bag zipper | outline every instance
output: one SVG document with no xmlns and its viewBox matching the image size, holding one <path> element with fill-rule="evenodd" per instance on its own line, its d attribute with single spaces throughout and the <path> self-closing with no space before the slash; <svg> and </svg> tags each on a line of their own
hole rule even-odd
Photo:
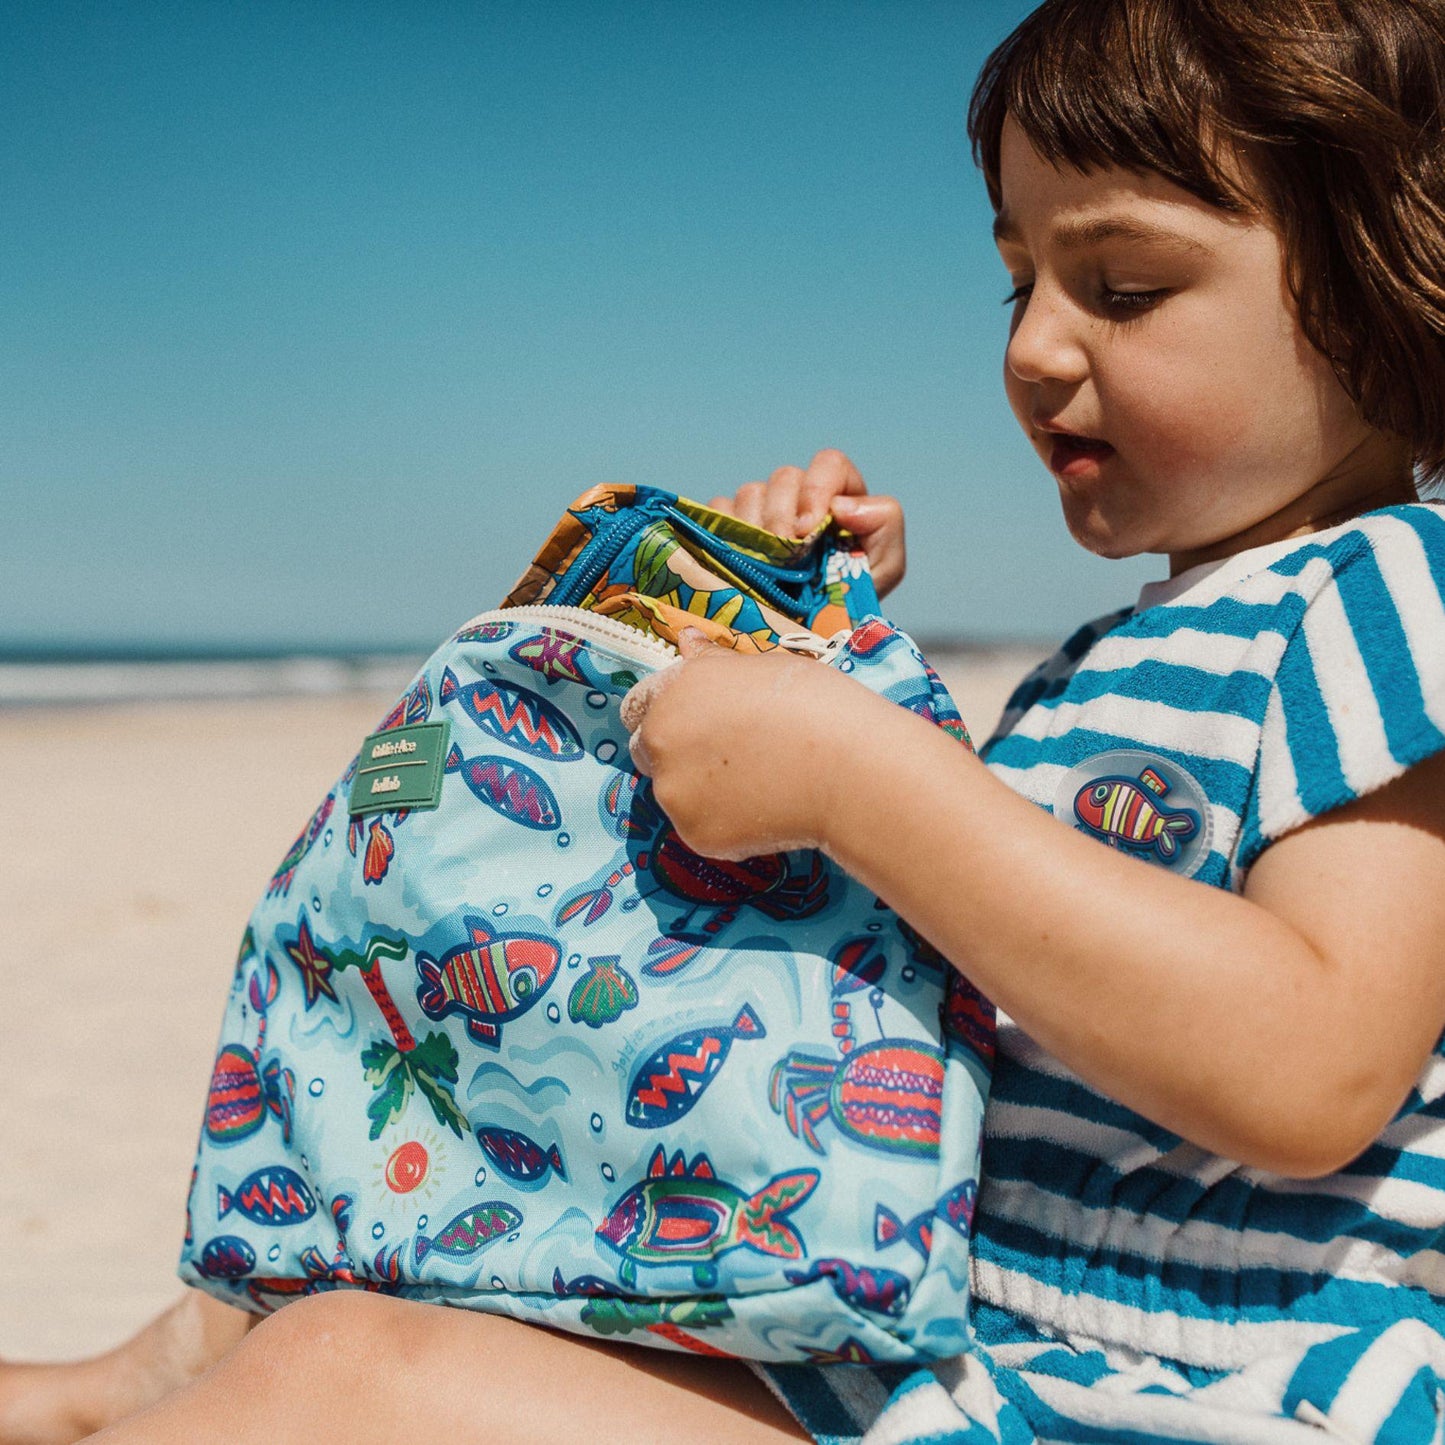
<svg viewBox="0 0 1445 1445">
<path fill-rule="evenodd" d="M 513 608 L 488 610 L 465 622 L 458 631 L 492 622 L 516 621 L 545 626 L 560 624 L 586 639 L 599 641 L 623 660 L 665 666 L 680 655 L 672 644 L 629 625 L 585 609 L 565 605 L 544 603 Z M 778 635 L 778 646 L 791 653 L 828 661 L 845 645 L 851 635 L 851 629 L 841 629 L 826 640 L 811 632 L 799 631 Z"/>
<path fill-rule="evenodd" d="M 777 564 L 765 564 L 751 558 L 701 526 L 676 507 L 667 509 L 673 524 L 716 564 L 725 568 L 754 589 L 761 600 L 789 615 L 795 615 L 800 609 L 799 599 L 787 591 L 787 586 L 802 587 L 811 581 L 815 574 L 821 576 L 824 568 L 821 558 L 813 567 L 787 568 Z"/>
<path fill-rule="evenodd" d="M 600 576 L 641 530 L 654 521 L 667 520 L 717 564 L 726 568 L 755 590 L 760 600 L 790 615 L 798 610 L 799 601 L 786 590 L 787 585 L 804 586 L 814 576 L 814 567 L 789 568 L 755 561 L 705 529 L 675 506 L 664 507 L 661 517 L 640 506 L 589 542 L 564 574 L 554 594 L 557 606 L 568 606 L 585 597 Z"/>
<path fill-rule="evenodd" d="M 596 535 L 578 555 L 561 579 L 555 593 L 559 600 L 552 605 L 564 607 L 585 597 L 592 586 L 636 533 L 656 518 L 639 507 L 617 520 L 612 527 Z"/>
<path fill-rule="evenodd" d="M 543 626 L 562 625 L 565 630 L 577 633 L 585 640 L 594 640 L 605 644 L 610 651 L 627 661 L 649 662 L 662 667 L 680 656 L 675 647 L 632 626 L 584 609 L 568 605 L 545 603 L 512 608 L 489 610 L 469 620 L 459 631 L 491 622 L 518 621 Z"/>
</svg>

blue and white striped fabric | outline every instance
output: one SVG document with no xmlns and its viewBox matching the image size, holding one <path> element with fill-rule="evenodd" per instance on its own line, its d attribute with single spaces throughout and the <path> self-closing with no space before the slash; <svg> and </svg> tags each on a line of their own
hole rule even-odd
<svg viewBox="0 0 1445 1445">
<path fill-rule="evenodd" d="M 1297 1182 L 1213 1156 L 1097 1094 L 1002 1017 L 973 1256 L 974 1350 L 904 1378 L 865 1366 L 770 1371 L 768 1381 L 820 1440 L 887 1445 L 987 1441 L 1301 1441 L 1326 1437 L 1385 1442 L 1445 1441 L 1445 1051 L 1437 1048 L 1400 1113 L 1371 1148 L 1334 1176 Z M 1373 790 L 1445 747 L 1445 508 L 1421 504 L 1389 508 L 1313 536 L 1259 548 L 1145 588 L 1138 606 L 1085 627 L 1018 689 L 983 756 L 996 777 L 1073 825 L 1211 885 L 1239 890 L 1252 863 L 1269 844 L 1302 824 Z"/>
</svg>

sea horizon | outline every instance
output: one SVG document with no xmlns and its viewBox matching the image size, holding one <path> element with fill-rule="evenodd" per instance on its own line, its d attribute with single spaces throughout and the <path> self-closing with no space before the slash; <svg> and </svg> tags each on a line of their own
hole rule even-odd
<svg viewBox="0 0 1445 1445">
<path fill-rule="evenodd" d="M 400 692 L 437 645 L 436 640 L 409 646 L 345 643 L 213 643 L 56 641 L 0 641 L 0 709 L 249 698 L 265 698 Z M 1040 656 L 1050 649 L 1041 639 L 1014 637 L 921 636 L 915 639 L 926 656 L 941 668 L 971 657 Z"/>
</svg>

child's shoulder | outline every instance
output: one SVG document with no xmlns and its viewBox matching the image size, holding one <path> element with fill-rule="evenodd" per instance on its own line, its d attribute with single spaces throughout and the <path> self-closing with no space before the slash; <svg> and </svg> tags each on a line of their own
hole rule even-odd
<svg viewBox="0 0 1445 1445">
<path fill-rule="evenodd" d="M 1342 577 L 1378 568 L 1384 570 L 1386 583 L 1394 593 L 1407 584 L 1415 596 L 1422 591 L 1439 596 L 1445 589 L 1445 502 L 1417 502 L 1378 509 L 1323 532 L 1292 540 L 1284 554 L 1269 561 L 1268 570 L 1283 577 L 1301 577 L 1313 572 L 1316 593 L 1338 583 Z M 1412 596 L 1403 594 L 1398 600 L 1408 605 Z"/>
<path fill-rule="evenodd" d="M 1120 750 L 1195 778 L 1217 824 L 1211 881 L 1235 879 L 1270 842 L 1302 823 L 1364 795 L 1445 747 L 1445 506 L 1418 503 L 1374 511 L 1339 527 L 1245 552 L 1145 588 L 1137 604 L 1087 623 L 1017 688 L 982 755 L 996 775 L 1039 803 L 1056 807 L 1082 767 L 1121 776 Z"/>
<path fill-rule="evenodd" d="M 1321 532 L 1256 548 L 1144 587 L 1135 603 L 1088 621 L 1070 634 L 1056 652 L 1022 679 L 1006 705 L 1001 732 L 1038 703 L 1059 698 L 1083 676 L 1109 674 L 1114 680 L 1146 663 L 1190 667 L 1217 675 L 1241 664 L 1256 674 L 1271 671 L 1270 658 L 1280 660 L 1302 629 L 1315 637 L 1342 620 L 1368 649 L 1380 645 L 1373 629 L 1389 624 L 1410 629 L 1423 643 L 1433 634 L 1435 654 L 1445 652 L 1445 504 L 1420 502 L 1384 508 Z M 1326 661 L 1333 648 L 1321 648 Z"/>
</svg>

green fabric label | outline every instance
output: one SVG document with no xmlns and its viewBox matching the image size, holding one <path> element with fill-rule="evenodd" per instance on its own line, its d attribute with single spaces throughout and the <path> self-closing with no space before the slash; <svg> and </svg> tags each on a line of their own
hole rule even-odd
<svg viewBox="0 0 1445 1445">
<path fill-rule="evenodd" d="M 358 767 L 350 792 L 348 811 L 353 815 L 404 809 L 434 809 L 439 803 L 450 725 L 446 720 L 405 726 L 371 734 L 362 744 Z"/>
</svg>

